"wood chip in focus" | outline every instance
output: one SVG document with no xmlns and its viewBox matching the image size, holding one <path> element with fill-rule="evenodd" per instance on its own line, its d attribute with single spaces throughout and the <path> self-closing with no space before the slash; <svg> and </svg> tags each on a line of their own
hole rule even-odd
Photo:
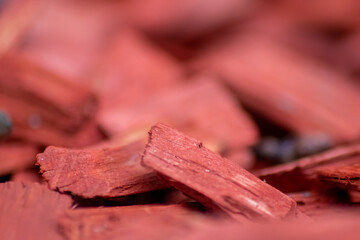
<svg viewBox="0 0 360 240">
<path fill-rule="evenodd" d="M 165 187 L 152 170 L 142 167 L 140 163 L 140 155 L 144 148 L 144 144 L 140 142 L 136 142 L 125 146 L 113 148 L 106 148 L 86 150 L 75 150 L 50 146 L 42 153 L 37 155 L 37 163 L 43 176 L 48 183 L 51 189 L 56 189 L 62 192 L 69 192 L 74 195 L 80 196 L 85 198 L 104 197 L 115 197 L 161 189 Z"/>
<path fill-rule="evenodd" d="M 277 220 L 292 219 L 297 217 L 299 213 L 295 202 L 287 196 L 259 179 L 245 170 L 235 163 L 223 158 L 204 147 L 201 142 L 162 124 L 154 125 L 149 133 L 149 141 L 143 156 L 143 164 L 158 172 L 169 184 L 195 199 L 206 206 L 213 208 L 229 215 L 234 218 L 242 221 L 247 220 Z"/>
</svg>

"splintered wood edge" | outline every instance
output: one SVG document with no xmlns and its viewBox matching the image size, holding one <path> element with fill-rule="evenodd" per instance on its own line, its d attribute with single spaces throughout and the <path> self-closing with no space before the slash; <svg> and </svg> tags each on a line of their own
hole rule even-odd
<svg viewBox="0 0 360 240">
<path fill-rule="evenodd" d="M 332 167 L 327 168 L 316 171 L 316 173 L 319 179 L 322 183 L 336 186 L 342 188 L 350 190 L 355 190 L 359 191 L 360 189 L 360 164 L 353 164 L 349 165 Z"/>
<path fill-rule="evenodd" d="M 51 189 L 63 192 L 68 192 L 74 195 L 84 198 L 89 198 L 100 197 L 105 198 L 118 197 L 148 192 L 168 188 L 157 176 L 155 172 L 148 168 L 144 168 L 141 164 L 141 153 L 144 149 L 142 142 L 135 142 L 125 146 L 112 148 L 80 149 L 71 149 L 49 146 L 44 152 L 37 155 L 37 163 L 40 167 L 40 172 L 48 184 Z M 106 171 L 106 165 L 95 170 L 103 170 L 103 175 L 90 175 L 93 169 L 93 165 L 99 162 L 96 157 L 101 157 L 104 161 L 106 153 L 113 154 L 116 152 L 125 154 L 128 151 L 133 151 L 132 155 L 136 155 L 135 161 L 133 157 L 126 159 L 120 159 L 117 163 L 116 167 L 111 174 Z M 74 159 L 73 164 L 79 165 L 86 164 L 88 158 L 90 166 L 84 167 L 84 172 L 80 174 L 76 173 L 77 170 L 66 166 L 71 165 L 71 154 L 77 155 L 82 152 L 89 155 L 88 157 L 78 161 Z M 119 178 L 115 181 L 111 181 L 112 174 L 116 174 Z M 91 182 L 98 185 L 96 188 L 92 188 Z M 126 167 L 130 168 L 126 172 Z M 57 159 L 57 155 L 61 162 Z M 123 170 L 123 172 L 115 172 Z M 73 176 L 74 172 L 77 175 Z"/>
<path fill-rule="evenodd" d="M 253 172 L 257 176 L 260 178 L 263 178 L 267 176 L 282 174 L 291 172 L 297 170 L 301 170 L 310 169 L 318 166 L 332 163 L 343 160 L 347 158 L 359 155 L 360 157 L 360 144 L 359 143 L 352 145 L 348 146 L 344 146 L 329 150 L 323 153 L 318 154 L 313 156 L 302 158 L 296 161 L 279 165 L 258 170 Z"/>
<path fill-rule="evenodd" d="M 263 217 L 266 219 L 289 219 L 303 215 L 298 210 L 295 201 L 279 191 L 247 172 L 239 166 L 238 167 L 241 173 L 245 174 L 244 178 L 250 177 L 249 181 L 253 180 L 258 184 L 260 184 L 259 187 L 263 186 L 266 193 L 271 194 L 279 198 L 280 203 L 268 197 L 269 198 L 262 203 L 257 203 L 251 208 L 248 203 L 244 203 L 245 205 L 240 207 L 239 203 L 233 204 L 230 202 L 223 200 L 216 199 L 212 199 L 211 189 L 203 186 L 199 183 L 194 182 L 196 187 L 192 190 L 188 180 L 184 181 L 173 179 L 174 176 L 170 176 L 164 169 L 169 168 L 169 172 L 173 170 L 168 166 L 155 166 L 156 162 L 152 162 L 151 158 L 158 158 L 158 156 L 151 156 L 158 151 L 162 151 L 161 148 L 158 150 L 151 150 L 154 152 L 151 152 L 150 148 L 157 147 L 152 145 L 154 136 L 153 131 L 157 128 L 172 131 L 174 139 L 178 138 L 184 142 L 187 138 L 192 143 L 187 146 L 189 147 L 195 145 L 204 152 L 214 156 L 216 158 L 222 159 L 220 156 L 203 147 L 200 142 L 185 135 L 163 124 L 157 124 L 150 129 L 149 136 L 149 141 L 142 157 L 142 163 L 146 166 L 151 167 L 167 180 L 169 184 L 191 196 L 198 200 L 204 204 L 208 204 L 222 210 L 226 213 L 241 219 L 240 221 L 250 217 L 250 218 Z M 264 216 L 261 213 L 263 204 L 270 204 L 273 212 L 271 213 L 267 211 L 263 212 Z M 241 214 L 237 209 L 235 214 L 232 209 L 228 209 L 227 205 L 245 210 Z M 205 193 L 201 193 L 201 190 L 195 190 L 200 187 L 200 188 L 204 188 Z M 210 189 L 210 196 L 206 195 Z M 184 176 L 175 176 L 176 179 Z M 165 165 L 171 165 L 171 163 L 166 163 Z M 211 170 L 205 171 L 209 174 Z M 248 215 L 243 215 L 246 211 Z M 275 211 L 278 207 L 279 212 Z M 166 155 L 166 151 L 162 153 Z M 259 208 L 255 207 L 259 204 Z M 194 164 L 197 164 L 195 160 Z M 162 170 L 158 168 L 164 168 Z M 280 202 L 284 201 L 283 204 Z M 172 153 L 167 153 L 171 155 Z M 176 165 L 181 165 L 177 163 Z M 222 202 L 224 201 L 228 204 Z"/>
</svg>

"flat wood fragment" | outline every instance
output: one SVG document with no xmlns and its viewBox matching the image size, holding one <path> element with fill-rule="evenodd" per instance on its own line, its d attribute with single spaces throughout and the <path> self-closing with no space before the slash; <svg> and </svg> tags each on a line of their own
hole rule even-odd
<svg viewBox="0 0 360 240">
<path fill-rule="evenodd" d="M 348 212 L 342 216 L 324 215 L 328 217 L 321 221 L 296 221 L 288 223 L 286 222 L 282 222 L 259 225 L 260 224 L 253 224 L 240 226 L 236 223 L 221 222 L 210 224 L 195 232 L 186 238 L 190 240 L 201 240 L 205 239 L 209 240 L 226 239 L 251 239 L 258 240 L 271 238 L 275 238 L 280 240 L 297 239 L 326 239 L 330 240 L 345 239 L 351 239 L 360 234 L 360 231 L 358 225 L 359 217 Z"/>
<path fill-rule="evenodd" d="M 360 191 L 360 156 L 359 158 L 358 163 L 346 165 L 344 166 L 329 166 L 331 167 L 321 169 L 318 171 L 316 173 L 322 182 L 327 183 L 332 183 L 336 186 L 348 189 Z"/>
<path fill-rule="evenodd" d="M 23 170 L 30 166 L 34 165 L 36 156 L 38 152 L 38 147 L 32 144 L 22 143 L 11 142 L 7 142 L 0 145 L 0 175 L 3 175 L 18 171 Z"/>
<path fill-rule="evenodd" d="M 149 133 L 149 141 L 143 156 L 143 164 L 155 170 L 171 185 L 195 199 L 206 206 L 219 210 L 238 220 L 274 220 L 295 218 L 299 212 L 294 201 L 288 197 L 248 172 L 235 163 L 223 158 L 204 147 L 201 142 L 185 135 L 173 129 L 162 124 L 154 125 Z"/>
<path fill-rule="evenodd" d="M 194 80 L 194 82 L 187 84 L 180 88 L 175 88 L 157 96 L 144 101 L 140 104 L 126 108 L 120 108 L 115 111 L 104 112 L 100 117 L 100 121 L 101 125 L 109 134 L 131 140 L 146 139 L 148 130 L 155 122 L 162 122 L 176 127 L 190 136 L 198 138 L 203 142 L 205 146 L 216 152 L 225 152 L 231 150 L 238 150 L 253 145 L 258 139 L 258 132 L 256 126 L 245 111 L 243 111 L 231 94 L 211 77 L 201 76 Z M 242 134 L 234 134 L 234 132 L 240 133 Z"/>
<path fill-rule="evenodd" d="M 337 218 L 345 216 L 349 216 L 349 214 L 355 214 L 355 215 L 360 213 L 360 206 L 348 201 L 347 196 L 345 196 L 343 200 L 339 198 L 340 193 L 335 191 L 333 192 L 324 192 L 320 193 L 316 191 L 308 191 L 299 193 L 294 193 L 287 195 L 293 198 L 297 203 L 298 207 L 301 211 L 312 219 L 317 221 L 321 220 L 322 221 L 327 220 L 331 218 Z"/>
<path fill-rule="evenodd" d="M 284 44 L 268 37 L 264 34 L 249 32 L 240 36 L 236 34 L 222 44 L 215 45 L 202 55 L 194 65 L 197 70 L 204 70 L 218 75 L 237 92 L 240 99 L 247 106 L 276 123 L 300 135 L 323 134 L 332 142 L 336 143 L 357 140 L 360 136 L 360 112 L 357 107 L 360 103 L 360 89 L 348 76 L 330 69 L 321 63 L 288 47 Z"/>
<path fill-rule="evenodd" d="M 311 239 L 315 236 L 320 239 L 325 236 L 329 239 L 335 240 L 345 236 L 351 238 L 358 235 L 357 224 L 358 216 L 351 215 L 351 212 L 344 209 L 344 214 L 328 214 L 324 212 L 325 219 L 316 222 L 304 220 L 289 222 L 281 222 L 262 224 L 246 224 L 240 225 L 236 222 L 223 221 L 223 219 L 214 220 L 201 218 L 197 216 L 186 216 L 163 212 L 134 217 L 128 216 L 118 219 L 113 218 L 104 220 L 105 224 L 93 225 L 91 229 L 85 224 L 83 229 L 79 228 L 65 228 L 65 236 L 69 239 L 102 239 L 130 239 L 134 240 L 147 239 L 151 240 L 160 239 L 189 239 L 193 240 L 214 239 L 236 239 L 240 238 L 253 239 L 265 239 L 270 236 L 286 240 L 289 239 L 303 239 Z M 122 224 L 116 228 L 112 228 L 107 224 L 112 220 L 114 225 L 121 222 Z M 85 222 L 92 222 L 90 220 Z"/>
<path fill-rule="evenodd" d="M 57 219 L 62 212 L 71 207 L 72 201 L 69 196 L 60 194 L 56 192 L 51 191 L 45 186 L 35 183 L 5 182 L 7 183 L 0 183 L 0 239 L 12 240 L 29 239 L 56 239 L 63 239 L 60 234 L 57 227 Z"/>
<path fill-rule="evenodd" d="M 65 212 L 59 219 L 59 224 L 66 239 L 111 239 L 123 236 L 120 234 L 116 234 L 118 230 L 126 228 L 127 222 L 133 222 L 137 220 L 141 221 L 144 217 L 151 221 L 152 218 L 156 218 L 164 214 L 170 214 L 173 216 L 182 217 L 196 217 L 196 213 L 191 211 L 184 205 L 139 205 L 119 207 L 93 208 L 84 208 L 69 210 Z"/>
<path fill-rule="evenodd" d="M 114 6 L 117 2 L 107 3 L 95 1 L 88 2 L 80 1 L 45 1 L 45 5 L 32 21 L 30 27 L 17 47 L 17 51 L 25 57 L 54 72 L 69 78 L 74 81 L 79 82 L 88 82 L 89 79 L 83 75 L 87 72 L 107 43 L 108 38 L 118 29 L 121 16 L 115 11 Z M 92 25 L 91 29 L 86 26 Z"/>
<path fill-rule="evenodd" d="M 145 239 L 154 240 L 163 239 L 178 240 L 185 239 L 195 230 L 208 222 L 200 216 L 194 215 L 187 216 L 178 214 L 169 211 L 167 212 L 160 212 L 151 214 L 147 214 L 139 216 L 126 216 L 126 221 L 121 221 L 122 225 L 107 232 L 104 231 L 102 235 L 92 232 L 88 232 L 90 236 L 96 239 L 123 239 L 140 240 Z M 75 239 L 83 239 L 75 237 L 79 235 L 75 230 L 73 235 L 68 234 Z M 104 230 L 101 226 L 94 229 L 98 231 Z M 80 231 L 80 233 L 84 233 L 86 231 Z"/>
<path fill-rule="evenodd" d="M 354 164 L 359 164 L 360 160 L 360 144 L 356 143 L 351 145 L 338 147 L 327 151 L 323 153 L 308 157 L 292 162 L 258 170 L 254 172 L 255 175 L 264 180 L 273 186 L 283 191 L 290 192 L 300 191 L 315 187 L 321 182 L 318 177 L 318 173 L 321 175 L 326 173 L 327 169 L 346 168 Z"/>
<path fill-rule="evenodd" d="M 113 148 L 106 148 L 86 150 L 75 150 L 50 146 L 42 153 L 37 155 L 37 163 L 43 176 L 48 183 L 50 188 L 62 192 L 69 192 L 74 195 L 80 196 L 85 198 L 102 197 L 115 197 L 145 192 L 164 188 L 165 186 L 158 178 L 154 172 L 141 166 L 140 162 L 141 158 L 140 155 L 145 146 L 140 142 L 136 142 L 126 146 Z"/>
</svg>

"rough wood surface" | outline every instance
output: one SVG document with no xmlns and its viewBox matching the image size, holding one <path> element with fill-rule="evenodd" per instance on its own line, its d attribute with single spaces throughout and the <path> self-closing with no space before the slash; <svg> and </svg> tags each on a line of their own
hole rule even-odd
<svg viewBox="0 0 360 240">
<path fill-rule="evenodd" d="M 40 166 L 40 170 L 43 176 L 48 182 L 51 189 L 56 189 L 62 192 L 66 192 L 86 198 L 101 197 L 115 197 L 161 189 L 165 186 L 158 178 L 154 172 L 141 166 L 140 162 L 141 158 L 140 156 L 145 146 L 140 142 L 136 142 L 126 146 L 114 148 L 95 149 L 89 150 L 74 150 L 63 148 L 53 147 L 49 147 L 42 153 L 37 155 L 37 162 Z"/>
<path fill-rule="evenodd" d="M 342 187 L 343 188 L 355 190 L 360 191 L 360 158 L 359 156 L 358 163 L 342 166 L 330 166 L 330 167 L 318 170 L 316 174 L 320 179 L 322 181 L 326 183 L 332 183 L 336 186 Z"/>
<path fill-rule="evenodd" d="M 349 209 L 343 209 L 343 214 L 323 211 L 317 211 L 323 213 L 324 218 L 316 222 L 304 220 L 289 222 L 258 224 L 248 224 L 240 225 L 236 222 L 231 222 L 220 219 L 216 220 L 202 217 L 198 215 L 193 215 L 173 214 L 169 207 L 169 212 L 159 211 L 143 215 L 134 215 L 123 212 L 118 208 L 110 215 L 113 217 L 105 218 L 111 213 L 110 209 L 104 210 L 91 210 L 85 215 L 86 209 L 82 210 L 76 213 L 77 210 L 68 212 L 65 217 L 60 219 L 60 223 L 67 239 L 133 239 L 173 239 L 190 239 L 194 240 L 213 239 L 237 239 L 241 238 L 250 239 L 265 239 L 270 236 L 282 239 L 312 239 L 313 235 L 321 239 L 323 235 L 330 239 L 337 239 L 342 236 L 352 237 L 358 234 L 356 221 L 354 221 L 354 216 L 350 214 Z M 74 222 L 79 216 L 83 225 Z M 96 220 L 103 219 L 102 224 Z M 142 210 L 139 207 L 139 214 Z M 125 207 L 130 209 L 133 207 Z M 355 220 L 359 218 L 355 216 Z M 327 228 L 331 225 L 331 229 Z M 167 207 L 160 207 L 164 209 Z"/>
<path fill-rule="evenodd" d="M 349 77 L 328 68 L 324 65 L 268 37 L 264 34 L 248 33 L 240 36 L 236 35 L 220 44 L 216 45 L 200 56 L 200 60 L 196 64 L 198 69 L 206 70 L 218 75 L 237 92 L 243 103 L 264 116 L 298 134 L 325 134 L 331 141 L 336 143 L 355 140 L 360 137 L 360 124 L 358 120 L 360 113 L 357 107 L 360 103 L 360 88 L 351 82 Z"/>
<path fill-rule="evenodd" d="M 61 213 L 70 208 L 72 202 L 69 196 L 60 194 L 56 192 L 51 191 L 45 186 L 34 183 L 6 182 L 8 183 L 0 183 L 0 239 L 12 240 L 29 239 L 45 239 L 43 240 L 52 239 L 63 239 L 59 233 L 57 227 L 57 219 Z"/>
<path fill-rule="evenodd" d="M 238 150 L 242 148 L 247 147 L 255 143 L 258 138 L 258 133 L 254 124 L 246 112 L 242 110 L 229 92 L 212 78 L 203 76 L 180 88 L 174 89 L 147 100 L 138 105 L 120 109 L 102 114 L 100 121 L 102 126 L 108 133 L 121 135 L 125 139 L 137 139 L 146 138 L 148 129 L 156 122 L 163 122 L 176 127 L 190 136 L 198 138 L 203 142 L 205 146 L 216 152 L 223 152 L 234 149 Z M 234 134 L 235 131 L 242 134 Z"/>
<path fill-rule="evenodd" d="M 171 185 L 202 203 L 206 206 L 222 211 L 236 219 L 241 220 L 249 219 L 252 220 L 274 220 L 295 218 L 299 212 L 294 201 L 274 188 L 259 179 L 242 168 L 237 164 L 221 157 L 202 146 L 202 143 L 162 124 L 158 124 L 152 128 L 149 134 L 149 141 L 143 156 L 143 163 L 158 172 Z"/>
<path fill-rule="evenodd" d="M 316 221 L 325 221 L 331 218 L 335 219 L 340 217 L 349 216 L 349 214 L 355 214 L 355 215 L 360 213 L 360 208 L 359 204 L 354 204 L 349 202 L 346 195 L 342 196 L 343 198 L 342 200 L 339 196 L 339 192 L 332 192 L 322 192 L 322 193 L 315 191 L 308 191 L 304 192 L 298 193 L 293 193 L 288 195 L 296 201 L 300 210 L 312 219 Z"/>
<path fill-rule="evenodd" d="M 121 221 L 121 225 L 104 234 L 89 233 L 89 235 L 95 239 L 123 239 L 140 240 L 145 239 L 154 240 L 165 239 L 178 240 L 185 239 L 195 230 L 201 226 L 206 224 L 208 221 L 200 216 L 194 215 L 189 216 L 177 214 L 171 211 L 164 212 L 162 211 L 157 213 L 133 216 L 126 216 L 126 221 Z M 82 236 L 76 233 L 71 235 L 72 239 L 88 239 L 86 238 L 80 238 L 76 236 Z M 84 231 L 79 232 L 83 233 Z"/>
<path fill-rule="evenodd" d="M 116 234 L 119 229 L 124 229 L 128 221 L 134 222 L 137 219 L 147 218 L 151 221 L 152 217 L 156 217 L 163 214 L 169 214 L 180 217 L 188 216 L 191 217 L 195 217 L 196 213 L 188 210 L 186 205 L 136 205 L 132 206 L 99 208 L 86 208 L 70 210 L 66 211 L 59 219 L 59 224 L 66 239 L 111 239 L 124 237 L 120 234 Z M 163 234 L 161 231 L 159 234 Z"/>
<path fill-rule="evenodd" d="M 260 178 L 265 180 L 266 182 L 279 189 L 286 192 L 294 192 L 308 189 L 316 186 L 319 181 L 317 173 L 323 169 L 345 167 L 349 165 L 355 164 L 360 162 L 360 144 L 357 143 L 346 146 L 338 147 L 320 154 L 298 160 L 297 161 L 271 167 L 258 170 L 253 173 Z"/>
<path fill-rule="evenodd" d="M 38 148 L 35 145 L 23 143 L 7 142 L 9 143 L 3 143 L 0 147 L 0 175 L 3 175 L 18 171 L 23 170 L 31 166 L 35 163 L 35 157 L 38 152 Z"/>
<path fill-rule="evenodd" d="M 243 239 L 262 240 L 272 238 L 282 240 L 294 239 L 298 240 L 303 239 L 326 239 L 330 240 L 347 239 L 352 239 L 360 234 L 360 231 L 358 225 L 359 218 L 353 216 L 348 213 L 347 216 L 341 216 L 337 218 L 332 218 L 335 216 L 329 215 L 325 221 L 296 221 L 289 223 L 283 223 L 265 224 L 260 226 L 256 224 L 240 226 L 235 223 L 230 223 L 222 222 L 208 225 L 202 229 L 190 235 L 185 239 L 194 240 L 201 240 L 205 239 L 209 240 L 226 239 Z"/>
</svg>

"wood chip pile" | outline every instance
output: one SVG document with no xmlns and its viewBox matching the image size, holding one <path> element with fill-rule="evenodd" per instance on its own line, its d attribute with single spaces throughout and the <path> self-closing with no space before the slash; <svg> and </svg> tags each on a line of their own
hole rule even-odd
<svg viewBox="0 0 360 240">
<path fill-rule="evenodd" d="M 94 239 L 189 239 L 193 240 L 212 239 L 357 239 L 360 234 L 360 2 L 356 0 L 319 0 L 311 2 L 296 0 L 181 0 L 6 0 L 0 2 L 0 239 L 8 240 L 47 239 L 71 240 Z"/>
</svg>

